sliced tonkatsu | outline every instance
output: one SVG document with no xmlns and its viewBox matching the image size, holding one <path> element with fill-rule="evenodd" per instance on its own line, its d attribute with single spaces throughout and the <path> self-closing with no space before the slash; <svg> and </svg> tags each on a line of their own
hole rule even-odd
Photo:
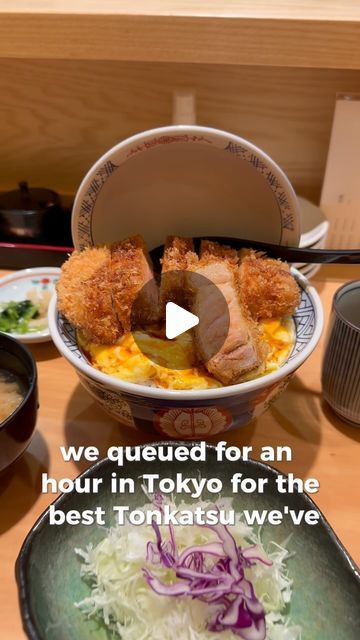
<svg viewBox="0 0 360 640">
<path fill-rule="evenodd" d="M 300 290 L 287 265 L 277 260 L 270 259 L 250 249 L 239 252 L 227 246 L 206 239 L 201 242 L 199 257 L 195 252 L 192 239 L 173 236 L 167 238 L 163 256 L 160 291 L 154 279 L 151 262 L 143 239 L 139 234 L 112 245 L 93 247 L 74 253 L 63 266 L 61 276 L 57 285 L 58 309 L 76 328 L 81 330 L 87 341 L 105 345 L 116 344 L 124 334 L 138 328 L 163 331 L 164 310 L 167 302 L 172 301 L 188 309 L 202 320 L 193 330 L 194 343 L 198 361 L 223 385 L 234 384 L 265 371 L 268 348 L 261 324 L 267 318 L 279 318 L 293 314 L 300 301 Z M 226 315 L 230 325 L 224 320 Z M 219 304 L 219 291 L 222 296 Z"/>
<path fill-rule="evenodd" d="M 256 324 L 249 315 L 242 303 L 237 278 L 236 256 L 231 249 L 227 255 L 227 249 L 206 241 L 201 249 L 199 262 L 194 271 L 206 278 L 210 283 L 205 283 L 194 291 L 192 310 L 196 315 L 201 315 L 203 320 L 195 329 L 196 347 L 200 360 L 204 362 L 207 370 L 225 385 L 238 383 L 245 374 L 262 366 L 266 356 L 267 351 Z M 228 306 L 229 318 L 229 328 L 227 336 L 220 350 L 213 356 L 208 359 L 210 346 L 223 328 L 223 319 L 219 313 L 214 297 L 215 291 L 211 283 L 215 285 L 222 293 Z"/>
<path fill-rule="evenodd" d="M 141 325 L 157 321 L 159 312 L 159 292 L 153 276 L 151 264 L 146 251 L 145 243 L 141 236 L 137 235 L 109 246 L 92 247 L 79 252 L 75 252 L 63 266 L 61 276 L 57 285 L 58 309 L 76 328 L 81 330 L 89 341 L 102 344 L 113 344 L 125 333 L 131 330 L 131 320 Z M 142 291 L 141 301 L 135 305 L 136 311 L 132 319 L 132 306 L 140 291 Z"/>
<path fill-rule="evenodd" d="M 231 264 L 236 266 L 239 262 L 239 256 L 238 251 L 226 245 L 221 244 L 213 241 L 205 239 L 201 241 L 200 250 L 200 258 L 204 261 L 212 261 L 216 258 L 225 260 Z"/>
<path fill-rule="evenodd" d="M 133 322 L 140 325 L 155 322 L 159 315 L 159 297 L 158 288 L 154 279 L 151 262 L 142 236 L 136 235 L 125 240 L 111 245 L 111 273 L 113 304 L 119 322 L 125 333 L 131 330 Z M 133 305 L 136 301 L 136 307 L 132 318 Z M 138 293 L 141 292 L 141 300 L 137 300 Z"/>
<path fill-rule="evenodd" d="M 300 303 L 300 289 L 290 272 L 288 264 L 281 261 L 260 256 L 255 251 L 251 250 L 244 253 L 240 263 L 238 274 L 242 301 L 254 319 L 259 320 L 284 316 L 292 315 Z"/>
<path fill-rule="evenodd" d="M 187 305 L 188 299 L 187 272 L 191 270 L 198 262 L 198 257 L 194 251 L 193 239 L 188 238 L 184 238 L 173 236 L 169 236 L 166 241 L 163 257 L 161 261 L 162 265 L 161 283 L 160 290 L 160 304 L 163 311 L 166 303 L 170 301 L 180 305 Z"/>
<path fill-rule="evenodd" d="M 77 329 L 81 329 L 89 341 L 102 344 L 113 344 L 121 337 L 123 330 L 117 319 L 112 302 L 111 262 L 110 249 L 106 246 L 87 248 L 81 252 L 74 252 L 62 267 L 61 276 L 57 284 L 58 309 Z"/>
</svg>

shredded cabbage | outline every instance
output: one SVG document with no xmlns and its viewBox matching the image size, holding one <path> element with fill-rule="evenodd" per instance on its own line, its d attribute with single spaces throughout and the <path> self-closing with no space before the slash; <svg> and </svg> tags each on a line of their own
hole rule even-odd
<svg viewBox="0 0 360 640">
<path fill-rule="evenodd" d="M 174 597 L 163 595 L 159 596 L 147 583 L 146 572 L 155 570 L 148 556 L 149 541 L 156 541 L 153 527 L 147 524 L 136 526 L 128 523 L 111 528 L 104 539 L 97 546 L 89 545 L 85 550 L 75 549 L 76 553 L 82 558 L 81 575 L 90 582 L 91 595 L 75 605 L 87 615 L 102 618 L 106 626 L 118 634 L 121 640 L 218 640 L 233 640 L 240 637 L 229 629 L 215 633 L 207 627 L 212 605 L 199 599 L 184 596 Z M 286 607 L 291 602 L 292 582 L 288 575 L 286 564 L 289 554 L 286 548 L 273 542 L 266 550 L 266 555 L 271 561 L 271 565 L 260 562 L 245 568 L 245 579 L 252 583 L 257 598 L 265 611 L 266 629 L 266 640 L 301 640 L 301 627 L 293 625 L 286 614 Z M 174 529 L 178 554 L 196 545 L 218 544 L 219 539 L 215 531 L 210 528 L 193 525 L 184 526 L 178 525 Z M 244 548 L 255 545 L 265 554 L 257 533 L 243 521 L 241 515 L 237 514 L 236 524 L 228 529 L 238 546 Z M 174 584 L 174 577 L 170 568 L 160 565 L 156 569 L 156 577 L 167 585 Z M 220 509 L 231 509 L 231 499 L 224 498 L 216 504 Z M 180 503 L 178 509 L 194 509 L 195 505 Z M 159 529 L 164 539 L 168 534 L 168 528 L 160 525 Z M 209 504 L 196 502 L 196 506 L 208 508 Z M 152 509 L 154 504 L 145 504 L 143 510 Z"/>
</svg>

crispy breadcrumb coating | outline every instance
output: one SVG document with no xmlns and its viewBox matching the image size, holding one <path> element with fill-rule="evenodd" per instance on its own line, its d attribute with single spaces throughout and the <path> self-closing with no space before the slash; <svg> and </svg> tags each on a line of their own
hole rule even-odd
<svg viewBox="0 0 360 640">
<path fill-rule="evenodd" d="M 158 318 L 158 291 L 146 253 L 145 245 L 141 236 L 135 236 L 110 246 L 92 247 L 80 252 L 75 252 L 63 266 L 61 276 L 57 285 L 58 309 L 76 328 L 81 329 L 85 337 L 91 342 L 103 344 L 113 344 L 126 332 L 131 331 L 131 315 L 133 304 L 139 292 L 145 284 L 150 283 L 141 299 L 141 304 L 137 305 L 137 321 L 150 321 Z"/>
<path fill-rule="evenodd" d="M 112 302 L 112 290 L 110 266 L 110 251 L 107 246 L 89 248 L 79 252 L 74 252 L 68 260 L 62 266 L 60 279 L 57 284 L 58 309 L 77 329 L 81 329 L 88 340 L 96 343 L 113 344 L 121 337 L 123 330 L 117 319 Z"/>
<path fill-rule="evenodd" d="M 173 236 L 167 236 L 163 257 L 161 261 L 162 265 L 162 273 L 172 270 L 188 270 L 192 264 L 197 263 L 198 259 L 194 251 L 194 246 L 192 238 L 184 238 Z"/>
<path fill-rule="evenodd" d="M 194 251 L 193 239 L 187 238 L 182 238 L 174 236 L 168 236 L 166 242 L 163 257 L 161 260 L 162 268 L 162 273 L 160 291 L 160 305 L 163 313 L 167 302 L 171 301 L 179 305 L 187 304 L 186 270 L 187 272 L 198 263 L 198 257 Z"/>
<path fill-rule="evenodd" d="M 112 292 L 115 311 L 125 333 L 132 330 L 132 320 L 139 324 L 155 322 L 158 318 L 158 289 L 155 282 L 149 257 L 146 250 L 145 242 L 141 235 L 136 235 L 118 243 L 114 243 L 111 247 Z M 141 299 L 137 300 L 137 296 L 141 291 Z"/>
<path fill-rule="evenodd" d="M 300 302 L 300 290 L 295 280 L 291 274 L 287 264 L 278 260 L 260 257 L 252 250 L 242 260 L 238 271 L 240 292 L 242 302 L 248 309 L 252 317 L 256 320 L 260 320 L 279 317 L 293 314 Z"/>
<path fill-rule="evenodd" d="M 208 261 L 217 261 L 220 259 L 224 259 L 229 263 L 233 265 L 238 265 L 239 259 L 238 252 L 234 249 L 226 245 L 223 245 L 217 242 L 212 241 L 208 240 L 201 240 L 200 251 L 200 257 L 203 262 L 206 260 Z"/>
</svg>

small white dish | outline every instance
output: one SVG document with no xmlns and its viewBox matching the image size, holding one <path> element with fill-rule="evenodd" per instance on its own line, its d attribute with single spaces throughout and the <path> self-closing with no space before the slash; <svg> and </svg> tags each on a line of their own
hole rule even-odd
<svg viewBox="0 0 360 640">
<path fill-rule="evenodd" d="M 315 226 L 312 231 L 308 233 L 301 234 L 300 244 L 299 246 L 303 248 L 309 248 L 313 247 L 320 246 L 319 243 L 322 243 L 327 236 L 329 228 L 329 222 L 325 220 L 322 224 Z"/>
<path fill-rule="evenodd" d="M 303 248 L 319 246 L 318 243 L 322 241 L 326 238 L 329 228 L 329 224 L 320 208 L 309 201 L 301 197 L 298 197 L 298 202 L 301 212 L 301 234 L 299 246 Z"/>
<path fill-rule="evenodd" d="M 299 245 L 301 248 L 318 249 L 325 249 L 329 227 L 329 222 L 324 217 L 320 209 L 311 203 L 302 198 L 298 198 L 302 214 L 302 225 L 301 223 L 302 232 Z M 292 266 L 297 269 L 308 278 L 313 277 L 319 270 L 321 265 L 316 263 L 293 263 Z M 304 233 L 304 227 L 309 230 Z M 321 217 L 323 220 L 321 223 Z"/>
<path fill-rule="evenodd" d="M 309 269 L 314 266 L 319 266 L 318 263 L 313 263 L 309 262 L 307 263 L 292 263 L 292 266 L 297 269 L 301 271 L 305 269 Z M 311 246 L 305 248 L 314 249 L 325 249 L 326 243 L 326 238 L 325 236 L 322 240 L 315 244 Z"/>
<path fill-rule="evenodd" d="M 37 268 L 29 268 L 17 271 L 1 278 L 0 279 L 0 303 L 24 300 L 28 298 L 28 290 L 36 288 L 39 292 L 49 290 L 52 296 L 55 290 L 55 286 L 61 272 L 60 268 L 52 267 L 39 267 Z M 17 333 L 9 333 L 7 334 L 23 343 L 37 343 L 49 341 L 51 337 L 48 326 L 45 329 L 34 332 L 21 334 Z M 47 324 L 47 318 L 45 317 L 43 322 Z"/>
<path fill-rule="evenodd" d="M 317 242 L 313 244 L 308 246 L 307 248 L 312 249 L 325 249 L 326 247 L 327 233 L 325 233 Z"/>
<path fill-rule="evenodd" d="M 307 279 L 309 279 L 313 277 L 317 274 L 321 267 L 321 264 L 310 264 L 303 267 L 305 268 L 299 269 L 299 270 Z"/>
</svg>

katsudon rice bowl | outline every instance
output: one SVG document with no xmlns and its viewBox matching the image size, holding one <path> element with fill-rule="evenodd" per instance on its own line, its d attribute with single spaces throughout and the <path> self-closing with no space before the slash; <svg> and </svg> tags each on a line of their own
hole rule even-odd
<svg viewBox="0 0 360 640">
<path fill-rule="evenodd" d="M 185 332 L 170 346 L 185 363 L 171 368 L 160 353 L 167 340 L 159 328 L 129 332 L 124 329 L 121 336 L 108 332 L 105 318 L 95 327 L 77 323 L 77 316 L 72 313 L 78 291 L 82 288 L 75 278 L 73 290 L 67 290 L 67 273 L 73 261 L 75 275 L 79 270 L 78 262 L 84 251 L 70 259 L 49 308 L 49 325 L 52 338 L 58 350 L 75 369 L 83 386 L 108 414 L 128 427 L 149 432 L 153 430 L 165 437 L 189 439 L 204 439 L 244 425 L 257 418 L 272 404 L 285 389 L 292 375 L 310 355 L 318 343 L 323 327 L 323 312 L 318 293 L 296 269 L 286 270 L 299 288 L 296 306 L 289 317 L 259 319 L 256 330 L 261 334 L 259 353 L 265 342 L 265 354 L 260 364 L 254 361 L 249 371 L 230 376 L 216 354 L 212 359 L 215 363 L 213 367 L 191 366 L 191 337 Z M 144 342 L 151 343 L 149 361 L 144 354 Z M 116 294 L 123 314 L 125 304 L 118 289 Z M 91 302 L 89 314 L 97 304 L 96 300 Z M 105 329 L 104 338 L 99 332 L 98 326 Z M 91 286 L 91 291 L 96 293 L 96 287 Z M 196 258 L 201 266 L 202 258 Z M 94 256 L 99 249 L 93 248 Z M 145 314 L 149 318 L 149 308 Z"/>
</svg>

